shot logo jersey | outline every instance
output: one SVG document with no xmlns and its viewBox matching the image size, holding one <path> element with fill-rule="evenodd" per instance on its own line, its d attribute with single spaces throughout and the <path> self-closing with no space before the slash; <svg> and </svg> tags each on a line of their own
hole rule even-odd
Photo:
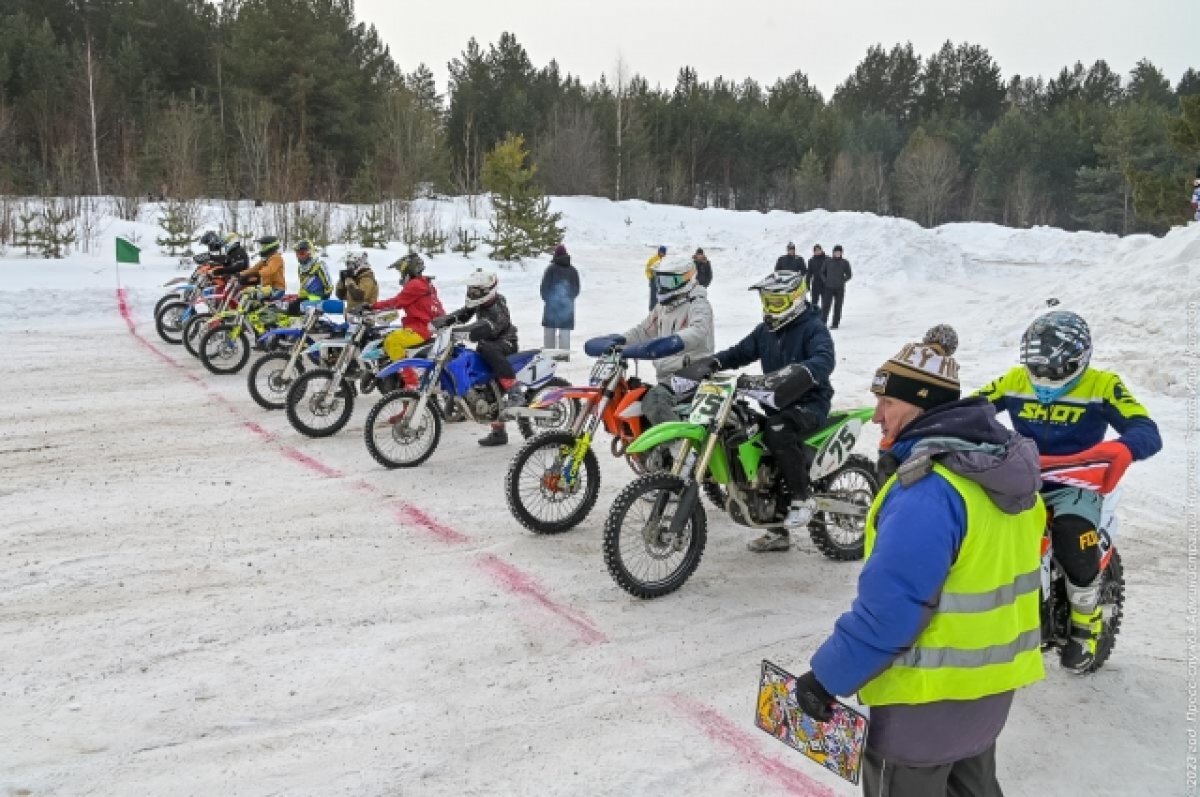
<svg viewBox="0 0 1200 797">
<path fill-rule="evenodd" d="M 1016 432 L 1035 441 L 1040 453 L 1047 455 L 1073 454 L 1103 442 L 1108 427 L 1112 426 L 1121 436 L 1120 440 L 1129 447 L 1135 460 L 1145 459 L 1158 451 L 1162 444 L 1157 427 L 1142 404 L 1136 400 L 1117 374 L 1089 367 L 1080 380 L 1070 391 L 1049 404 L 1038 403 L 1028 372 L 1024 366 L 1017 366 L 976 392 L 995 404 L 998 413 L 1007 411 Z"/>
</svg>

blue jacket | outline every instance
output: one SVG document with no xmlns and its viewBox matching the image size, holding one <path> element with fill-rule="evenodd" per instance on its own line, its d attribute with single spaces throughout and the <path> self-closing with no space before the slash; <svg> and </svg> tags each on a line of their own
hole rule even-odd
<svg viewBox="0 0 1200 797">
<path fill-rule="evenodd" d="M 748 336 L 734 346 L 716 354 L 721 369 L 736 369 L 760 361 L 763 374 L 769 374 L 790 365 L 803 364 L 811 374 L 816 385 L 793 405 L 826 417 L 830 410 L 833 393 L 830 377 L 836 363 L 833 341 L 826 326 L 815 309 L 809 306 L 795 319 L 778 330 L 773 330 L 761 322 Z"/>
<path fill-rule="evenodd" d="M 574 303 L 580 292 L 579 274 L 571 264 L 569 255 L 557 255 L 545 270 L 540 290 L 541 297 L 544 302 L 542 326 L 553 329 L 573 329 L 575 324 L 574 315 Z"/>
<path fill-rule="evenodd" d="M 810 663 L 818 680 L 831 694 L 851 695 L 888 666 L 899 655 L 909 649 L 929 621 L 967 530 L 967 511 L 960 494 L 943 477 L 932 471 L 907 485 L 898 481 L 892 486 L 876 516 L 877 535 L 874 548 L 859 576 L 858 593 L 850 611 L 838 618 L 833 635 L 819 648 Z M 921 414 L 906 428 L 880 462 L 881 480 L 911 457 L 932 457 L 954 472 L 979 483 L 1002 510 L 1012 515 L 1033 505 L 1040 481 L 1037 451 L 1033 443 L 998 424 L 994 408 L 981 398 L 970 398 L 946 404 Z"/>
</svg>

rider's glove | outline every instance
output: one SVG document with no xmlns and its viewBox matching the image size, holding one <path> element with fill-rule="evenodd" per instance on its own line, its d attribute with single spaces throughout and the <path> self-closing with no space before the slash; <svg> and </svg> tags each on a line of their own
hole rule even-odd
<svg viewBox="0 0 1200 797">
<path fill-rule="evenodd" d="M 695 382 L 703 381 L 721 368 L 720 364 L 716 357 L 709 355 L 694 359 L 676 373 L 680 377 Z"/>
<path fill-rule="evenodd" d="M 468 338 L 473 342 L 478 342 L 486 338 L 491 330 L 491 326 L 486 322 L 481 321 L 473 324 L 468 328 Z"/>
<path fill-rule="evenodd" d="M 1119 441 L 1114 440 L 1102 442 L 1075 455 L 1082 461 L 1093 460 L 1107 461 L 1109 465 L 1101 487 L 1101 494 L 1108 494 L 1115 488 L 1132 461 L 1132 453 L 1127 445 Z"/>
<path fill-rule="evenodd" d="M 352 281 L 354 274 L 352 270 L 348 269 L 344 269 L 340 271 L 339 276 L 341 281 Z"/>
<path fill-rule="evenodd" d="M 795 689 L 798 705 L 803 712 L 819 721 L 826 721 L 832 718 L 832 705 L 834 698 L 819 682 L 814 673 L 810 670 L 797 679 Z"/>
</svg>

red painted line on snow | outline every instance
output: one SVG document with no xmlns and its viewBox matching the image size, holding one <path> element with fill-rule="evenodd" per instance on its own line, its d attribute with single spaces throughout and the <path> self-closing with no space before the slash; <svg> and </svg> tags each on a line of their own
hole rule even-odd
<svg viewBox="0 0 1200 797">
<path fill-rule="evenodd" d="M 437 520 L 421 509 L 411 504 L 402 503 L 393 510 L 399 520 L 407 525 L 419 527 L 448 543 L 461 544 L 471 541 L 469 536 Z"/>
<path fill-rule="evenodd" d="M 256 435 L 266 441 L 273 442 L 275 441 L 275 435 L 265 429 L 258 423 L 251 421 L 243 421 L 243 426 Z"/>
<path fill-rule="evenodd" d="M 285 457 L 324 477 L 333 478 L 338 478 L 344 475 L 341 471 L 318 460 L 293 447 L 284 446 L 279 449 Z"/>
<path fill-rule="evenodd" d="M 672 694 L 666 698 L 675 709 L 684 714 L 711 739 L 730 749 L 756 773 L 770 777 L 786 789 L 788 793 L 802 797 L 834 797 L 834 790 L 779 760 L 761 753 L 753 736 L 712 708 L 680 694 Z"/>
<path fill-rule="evenodd" d="M 528 598 L 543 608 L 565 620 L 576 629 L 584 642 L 590 644 L 606 643 L 609 638 L 601 631 L 583 614 L 559 603 L 550 598 L 545 588 L 536 582 L 530 575 L 490 554 L 485 554 L 479 558 L 478 565 L 490 574 L 504 587 L 511 592 Z"/>
</svg>

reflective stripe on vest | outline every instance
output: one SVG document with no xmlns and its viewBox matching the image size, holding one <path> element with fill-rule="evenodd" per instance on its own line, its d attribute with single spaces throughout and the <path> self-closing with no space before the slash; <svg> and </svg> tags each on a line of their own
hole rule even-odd
<svg viewBox="0 0 1200 797">
<path fill-rule="evenodd" d="M 910 647 L 860 690 L 860 697 L 866 705 L 919 704 L 943 700 L 968 700 L 1009 691 L 1034 682 L 1044 677 L 1041 650 L 1039 603 L 1041 542 L 1045 526 L 1045 509 L 1039 497 L 1033 508 L 1008 516 L 993 503 L 981 486 L 937 464 L 928 478 L 942 477 L 961 497 L 966 508 L 967 528 L 929 623 Z M 866 546 L 868 559 L 874 547 L 877 517 L 896 481 L 895 476 L 884 485 L 868 513 Z M 904 533 L 904 526 L 896 526 L 885 533 Z"/>
</svg>

